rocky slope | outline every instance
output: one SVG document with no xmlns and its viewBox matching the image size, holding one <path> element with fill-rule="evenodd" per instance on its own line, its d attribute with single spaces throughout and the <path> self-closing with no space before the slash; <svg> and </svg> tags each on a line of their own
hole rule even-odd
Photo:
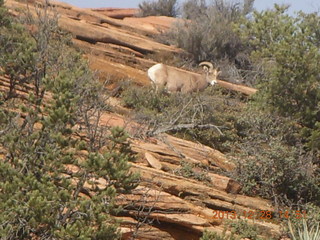
<svg viewBox="0 0 320 240">
<path fill-rule="evenodd" d="M 156 137 L 146 138 L 137 137 L 145 130 L 144 126 L 129 119 L 125 114 L 105 113 L 99 124 L 111 126 L 122 126 L 129 132 L 132 149 L 137 153 L 138 161 L 132 164 L 132 171 L 141 173 L 141 184 L 129 195 L 122 195 L 118 197 L 118 204 L 124 206 L 124 210 L 116 217 L 122 220 L 121 227 L 123 234 L 123 239 L 199 239 L 205 229 L 219 232 L 223 232 L 223 224 L 228 218 L 233 222 L 232 217 L 236 213 L 238 218 L 246 219 L 248 212 L 260 214 L 260 211 L 274 211 L 270 202 L 263 199 L 249 197 L 239 194 L 241 187 L 237 182 L 232 179 L 216 174 L 219 170 L 232 171 L 235 165 L 220 152 L 200 144 L 184 140 L 165 134 L 161 134 Z M 112 88 L 120 79 L 129 79 L 140 85 L 149 85 L 145 70 L 156 62 L 149 59 L 150 54 L 162 56 L 170 53 L 183 54 L 182 50 L 172 46 L 163 45 L 153 40 L 152 36 L 168 29 L 175 19 L 164 17 L 133 18 L 136 10 L 96 9 L 80 9 L 64 3 L 51 2 L 60 16 L 58 25 L 63 29 L 72 33 L 74 44 L 85 51 L 85 56 L 89 61 L 91 68 L 98 71 L 101 81 L 109 81 Z M 280 236 L 280 227 L 272 221 L 258 219 L 253 222 L 266 232 L 267 240 L 271 235 Z M 205 169 L 205 179 L 192 179 L 184 177 L 180 174 L 182 162 L 202 167 L 195 167 L 191 170 L 201 175 Z M 250 95 L 257 90 L 245 86 L 241 86 L 221 81 L 217 81 L 221 86 Z M 11 10 L 12 14 L 18 15 L 21 9 L 26 9 L 26 3 L 9 0 L 5 3 Z M 2 75 L 0 79 L 0 91 L 8 91 L 8 79 Z M 123 113 L 129 111 L 118 105 L 117 99 L 110 98 L 110 104 Z M 34 4 L 42 2 L 28 0 L 30 12 L 35 12 Z M 18 94 L 25 94 L 23 89 Z M 70 166 L 70 171 L 77 171 Z"/>
</svg>

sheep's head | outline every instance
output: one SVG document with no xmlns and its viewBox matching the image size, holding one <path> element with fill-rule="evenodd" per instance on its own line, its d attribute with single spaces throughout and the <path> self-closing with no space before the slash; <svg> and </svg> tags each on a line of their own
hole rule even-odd
<svg viewBox="0 0 320 240">
<path fill-rule="evenodd" d="M 210 62 L 202 62 L 198 65 L 202 67 L 203 67 L 204 71 L 206 72 L 208 81 L 210 85 L 213 85 L 217 83 L 216 78 L 217 80 L 217 78 L 220 73 L 220 71 L 219 71 L 212 66 L 214 65 Z"/>
</svg>

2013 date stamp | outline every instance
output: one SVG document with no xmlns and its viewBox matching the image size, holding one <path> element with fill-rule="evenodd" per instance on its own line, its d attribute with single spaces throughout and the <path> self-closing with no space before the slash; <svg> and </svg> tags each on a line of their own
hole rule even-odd
<svg viewBox="0 0 320 240">
<path fill-rule="evenodd" d="M 289 210 L 273 212 L 268 210 L 240 211 L 231 211 L 213 210 L 213 219 L 230 219 L 232 220 L 240 218 L 245 219 L 252 220 L 256 219 L 257 220 L 271 220 L 275 218 L 280 219 L 302 219 L 307 217 L 307 215 L 306 211 L 299 211 L 301 210 L 293 211 L 287 211 Z"/>
</svg>

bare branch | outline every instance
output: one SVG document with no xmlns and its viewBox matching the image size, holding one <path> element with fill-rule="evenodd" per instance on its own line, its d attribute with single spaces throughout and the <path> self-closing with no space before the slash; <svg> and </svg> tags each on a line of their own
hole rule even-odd
<svg viewBox="0 0 320 240">
<path fill-rule="evenodd" d="M 170 131 L 176 131 L 184 129 L 192 129 L 196 128 L 203 129 L 208 129 L 212 128 L 216 129 L 219 133 L 219 134 L 224 135 L 218 126 L 211 124 L 204 124 L 190 123 L 188 124 L 182 124 L 167 126 L 160 128 L 156 129 L 156 130 L 148 132 L 148 135 L 151 136 L 157 135 L 161 133 L 164 133 Z"/>
</svg>

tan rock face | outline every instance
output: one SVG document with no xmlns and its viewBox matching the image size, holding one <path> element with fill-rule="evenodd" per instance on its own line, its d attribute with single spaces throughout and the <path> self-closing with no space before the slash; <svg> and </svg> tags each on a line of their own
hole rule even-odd
<svg viewBox="0 0 320 240">
<path fill-rule="evenodd" d="M 124 17 L 123 22 L 128 25 L 139 30 L 144 31 L 150 34 L 160 34 L 170 29 L 171 26 L 177 22 L 177 19 L 171 17 L 161 16 L 148 16 L 150 17 L 141 18 L 135 17 L 137 18 L 129 17 L 125 18 Z"/>
<path fill-rule="evenodd" d="M 97 12 L 106 16 L 109 17 L 117 19 L 122 19 L 126 17 L 132 17 L 136 16 L 139 12 L 139 9 L 133 8 L 92 8 L 91 10 L 95 12 Z"/>
<path fill-rule="evenodd" d="M 147 152 L 145 153 L 145 157 L 149 165 L 154 168 L 159 170 L 163 167 L 162 166 L 159 160 L 156 158 L 151 154 Z"/>
<path fill-rule="evenodd" d="M 215 211 L 245 211 L 274 210 L 270 202 L 262 199 L 240 195 L 241 186 L 234 179 L 215 174 L 216 170 L 232 171 L 235 166 L 223 153 L 203 145 L 184 140 L 165 134 L 151 138 L 138 139 L 133 137 L 144 131 L 146 127 L 134 122 L 119 114 L 105 113 L 101 119 L 100 125 L 123 126 L 132 137 L 130 141 L 133 151 L 137 153 L 139 158 L 137 163 L 132 163 L 132 171 L 141 173 L 141 184 L 131 194 L 121 195 L 117 198 L 117 204 L 124 207 L 118 218 L 122 220 L 121 229 L 124 239 L 182 239 L 186 240 L 199 239 L 203 231 L 207 229 L 221 233 L 225 219 L 215 219 L 214 215 Z M 137 11 L 133 9 L 80 9 L 64 3 L 52 2 L 61 16 L 59 20 L 59 26 L 73 35 L 73 43 L 85 51 L 85 55 L 92 69 L 99 71 L 101 81 L 110 80 L 110 86 L 116 86 L 117 81 L 124 79 L 130 79 L 137 84 L 142 86 L 150 84 L 145 71 L 156 62 L 148 60 L 148 54 L 171 53 L 175 54 L 182 53 L 181 49 L 161 44 L 147 36 L 154 34 L 158 34 L 170 28 L 176 19 L 164 17 L 131 18 Z M 208 182 L 191 179 L 176 174 L 181 167 L 182 161 L 192 164 L 205 166 Z M 221 86 L 249 95 L 255 93 L 255 89 L 228 83 L 218 80 Z M 276 235 L 280 233 L 279 226 L 256 219 L 255 224 L 267 230 L 269 234 Z M 9 0 L 5 2 L 10 9 L 26 8 L 25 3 Z M 8 91 L 8 79 L 0 76 L 0 91 Z M 80 170 L 69 164 L 66 168 L 66 175 Z M 29 86 L 17 90 L 18 96 L 25 96 Z M 106 183 L 97 179 L 97 185 L 102 188 Z M 111 103 L 115 107 L 120 104 L 115 100 L 110 99 Z M 122 113 L 128 113 L 127 109 L 121 108 Z M 88 193 L 93 187 L 87 184 Z M 32 3 L 41 1 L 35 0 L 28 2 Z M 30 5 L 31 13 L 35 9 Z M 201 168 L 195 170 L 202 172 Z M 50 95 L 44 97 L 50 99 Z M 0 150 L 0 156 L 4 154 Z"/>
</svg>

